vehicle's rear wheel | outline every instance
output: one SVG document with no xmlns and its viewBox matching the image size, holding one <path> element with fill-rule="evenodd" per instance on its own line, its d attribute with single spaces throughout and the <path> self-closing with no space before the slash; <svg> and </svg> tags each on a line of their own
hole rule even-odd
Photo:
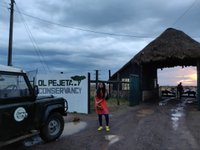
<svg viewBox="0 0 200 150">
<path fill-rule="evenodd" d="M 59 138 L 63 131 L 64 127 L 64 120 L 61 114 L 59 113 L 53 113 L 52 115 L 51 113 L 47 120 L 45 124 L 41 129 L 40 131 L 40 135 L 43 140 L 47 142 L 55 140 L 58 138 Z"/>
</svg>

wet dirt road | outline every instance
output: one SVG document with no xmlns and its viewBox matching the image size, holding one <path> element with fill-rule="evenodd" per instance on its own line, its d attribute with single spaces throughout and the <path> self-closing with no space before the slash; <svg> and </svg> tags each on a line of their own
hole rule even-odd
<svg viewBox="0 0 200 150">
<path fill-rule="evenodd" d="M 181 101 L 168 98 L 159 103 L 149 104 L 142 104 L 138 106 L 134 107 L 124 107 L 120 109 L 111 111 L 110 119 L 110 123 L 111 131 L 109 132 L 104 131 L 98 132 L 97 129 L 98 125 L 97 120 L 97 116 L 94 114 L 86 115 L 74 114 L 76 115 L 70 114 L 66 119 L 65 130 L 61 138 L 54 142 L 48 143 L 44 143 L 38 139 L 29 140 L 25 142 L 25 146 L 14 147 L 15 149 L 34 150 L 80 150 L 122 150 L 120 149 L 129 150 L 191 150 L 200 150 L 200 124 L 199 120 L 200 112 L 196 110 L 196 105 L 192 104 L 191 105 L 192 99 L 188 98 L 185 98 Z M 68 122 L 75 117 L 79 117 L 81 121 L 76 123 Z M 10 146 L 7 150 L 12 148 Z"/>
</svg>

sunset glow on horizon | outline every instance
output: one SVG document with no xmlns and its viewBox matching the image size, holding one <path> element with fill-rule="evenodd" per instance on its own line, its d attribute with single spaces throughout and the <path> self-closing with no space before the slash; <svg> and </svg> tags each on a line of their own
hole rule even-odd
<svg viewBox="0 0 200 150">
<path fill-rule="evenodd" d="M 181 82 L 182 82 L 183 85 L 188 86 L 196 86 L 197 84 L 197 74 L 196 67 L 183 67 L 185 68 L 179 67 L 175 67 L 173 68 L 166 68 L 162 70 L 159 69 L 158 72 L 158 84 L 162 86 L 174 86 Z"/>
<path fill-rule="evenodd" d="M 179 77 L 182 78 L 186 78 L 184 79 L 183 79 L 177 82 L 177 85 L 180 81 L 181 82 L 186 85 L 196 85 L 197 79 L 197 74 L 188 74 L 190 75 L 184 75 Z"/>
</svg>

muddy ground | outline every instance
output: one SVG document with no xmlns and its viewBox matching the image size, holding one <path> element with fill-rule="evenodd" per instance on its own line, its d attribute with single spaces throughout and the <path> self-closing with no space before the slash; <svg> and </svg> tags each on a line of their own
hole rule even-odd
<svg viewBox="0 0 200 150">
<path fill-rule="evenodd" d="M 54 142 L 49 143 L 45 143 L 38 138 L 40 137 L 36 137 L 27 140 L 21 145 L 14 145 L 4 148 L 4 150 L 9 150 L 13 149 L 18 150 L 85 150 L 122 150 L 120 149 L 129 150 L 193 150 L 200 150 L 200 111 L 197 110 L 197 104 L 195 100 L 190 98 L 183 98 L 182 101 L 168 98 L 163 101 L 158 103 L 143 103 L 136 107 L 122 106 L 110 108 L 110 132 L 103 131 L 99 132 L 97 131 L 98 123 L 96 114 L 94 113 L 88 115 L 80 114 L 69 114 L 65 119 L 66 124 L 64 132 L 61 138 Z M 71 122 L 75 119 L 81 121 L 75 122 Z"/>
</svg>

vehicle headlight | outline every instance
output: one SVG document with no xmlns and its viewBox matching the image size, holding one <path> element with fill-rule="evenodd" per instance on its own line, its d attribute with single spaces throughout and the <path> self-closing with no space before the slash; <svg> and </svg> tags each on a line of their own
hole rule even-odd
<svg viewBox="0 0 200 150">
<path fill-rule="evenodd" d="M 64 101 L 64 109 L 67 113 L 68 107 L 68 103 L 66 99 Z"/>
</svg>

